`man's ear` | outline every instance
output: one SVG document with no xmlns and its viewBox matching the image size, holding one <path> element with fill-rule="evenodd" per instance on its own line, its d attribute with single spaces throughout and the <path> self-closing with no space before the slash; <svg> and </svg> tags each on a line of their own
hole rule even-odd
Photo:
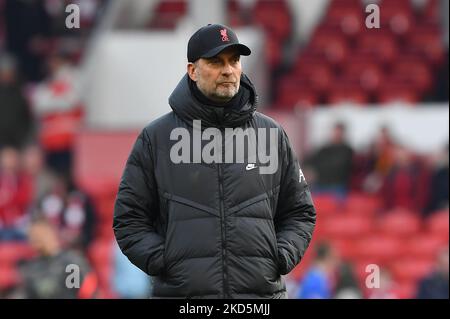
<svg viewBox="0 0 450 319">
<path fill-rule="evenodd" d="M 189 62 L 187 65 L 187 72 L 192 81 L 196 81 L 197 79 L 196 72 L 196 65 L 193 63 Z"/>
</svg>

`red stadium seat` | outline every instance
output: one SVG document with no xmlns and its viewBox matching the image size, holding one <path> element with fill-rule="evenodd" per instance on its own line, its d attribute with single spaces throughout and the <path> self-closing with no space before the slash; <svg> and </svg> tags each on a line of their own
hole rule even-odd
<svg viewBox="0 0 450 319">
<path fill-rule="evenodd" d="M 392 81 L 403 82 L 411 84 L 413 90 L 420 92 L 422 94 L 428 91 L 432 88 L 433 82 L 433 75 L 428 64 L 424 60 L 418 56 L 406 56 L 396 61 L 394 65 L 392 70 L 391 77 Z"/>
<path fill-rule="evenodd" d="M 308 47 L 308 51 L 309 51 L 313 54 L 317 54 L 325 57 L 326 61 L 334 65 L 341 63 L 346 60 L 349 54 L 349 50 L 348 45 L 346 40 L 343 36 L 339 36 L 335 33 L 328 34 L 324 33 L 322 34 L 315 34 L 312 39 Z"/>
<path fill-rule="evenodd" d="M 354 61 L 350 58 L 348 63 L 343 69 L 343 73 L 342 77 L 348 82 L 358 83 L 361 88 L 368 92 L 372 92 L 377 91 L 379 87 L 384 75 L 382 68 L 373 61 L 354 60 Z"/>
<path fill-rule="evenodd" d="M 350 238 L 357 239 L 366 236 L 371 233 L 372 229 L 372 219 L 363 216 L 342 214 L 336 214 L 325 219 L 322 224 L 322 230 L 324 238 L 330 239 L 337 238 L 341 239 Z"/>
<path fill-rule="evenodd" d="M 355 54 L 348 59 L 351 63 L 353 56 L 357 57 L 359 56 L 368 58 L 367 60 L 379 65 L 382 64 L 387 65 L 397 58 L 399 49 L 398 48 L 396 39 L 390 32 L 383 29 L 370 29 L 364 31 L 358 36 L 355 50 Z"/>
<path fill-rule="evenodd" d="M 293 68 L 292 72 L 295 74 L 301 73 L 303 69 L 307 68 L 312 65 L 317 66 L 324 66 L 330 68 L 330 70 L 334 71 L 332 65 L 328 64 L 324 56 L 319 54 L 316 54 L 312 52 L 305 49 L 298 57 L 295 62 Z"/>
<path fill-rule="evenodd" d="M 354 239 L 349 239 L 343 238 L 345 239 L 336 238 L 331 241 L 331 244 L 334 248 L 341 259 L 346 260 L 354 260 L 357 256 L 358 258 L 358 248 Z"/>
<path fill-rule="evenodd" d="M 329 6 L 330 8 L 337 7 L 356 7 L 361 5 L 361 1 L 359 0 L 332 0 L 334 1 L 330 1 Z"/>
<path fill-rule="evenodd" d="M 412 8 L 411 1 L 407 0 L 398 0 L 396 1 L 384 0 L 379 4 L 381 13 L 380 16 L 381 27 L 389 27 L 394 33 L 402 36 L 410 32 L 412 27 L 415 23 L 414 13 Z"/>
<path fill-rule="evenodd" d="M 235 0 L 228 0 L 227 3 L 228 17 L 229 25 L 234 28 L 235 27 L 239 27 L 243 26 L 248 25 L 248 20 L 247 22 L 245 18 L 245 14 L 244 10 L 241 6 L 239 1 Z"/>
<path fill-rule="evenodd" d="M 229 15 L 228 20 L 229 26 L 233 28 L 238 28 L 246 25 L 245 20 L 238 14 L 229 12 L 228 15 Z"/>
<path fill-rule="evenodd" d="M 350 214 L 365 215 L 373 216 L 377 212 L 380 210 L 382 204 L 379 197 L 365 194 L 363 193 L 357 193 L 353 192 L 348 195 L 345 205 L 345 212 Z"/>
<path fill-rule="evenodd" d="M 432 215 L 427 218 L 426 222 L 426 226 L 428 231 L 433 233 L 434 234 L 439 235 L 448 239 L 449 235 L 449 213 L 448 209 L 444 209 L 433 213 Z"/>
<path fill-rule="evenodd" d="M 127 159 L 130 151 L 137 137 L 137 132 L 108 132 L 80 131 L 76 137 L 74 151 L 74 174 L 78 186 L 94 197 L 101 196 L 108 196 L 117 192 L 119 182 Z"/>
<path fill-rule="evenodd" d="M 279 39 L 273 36 L 267 35 L 266 34 L 265 42 L 265 46 L 266 60 L 270 68 L 273 68 L 279 64 L 281 60 L 282 52 L 282 45 Z"/>
<path fill-rule="evenodd" d="M 416 282 L 431 272 L 434 264 L 433 260 L 428 259 L 408 258 L 404 258 L 395 260 L 391 265 L 390 269 L 394 278 L 400 282 Z"/>
<path fill-rule="evenodd" d="M 426 21 L 439 21 L 440 19 L 440 13 L 441 15 L 440 8 L 441 8 L 440 3 L 442 1 L 436 0 L 428 0 L 425 5 L 425 7 L 423 11 L 423 20 Z"/>
<path fill-rule="evenodd" d="M 187 5 L 186 1 L 182 0 L 162 0 L 158 5 L 156 11 L 159 13 L 175 13 L 181 15 L 185 14 L 187 11 Z"/>
<path fill-rule="evenodd" d="M 402 244 L 400 240 L 396 238 L 390 236 L 386 236 L 382 234 L 374 234 L 364 238 L 358 240 L 358 259 L 369 260 L 373 263 L 380 265 L 384 265 L 389 262 L 391 262 L 396 259 L 398 255 L 402 248 Z"/>
<path fill-rule="evenodd" d="M 359 32 L 363 27 L 364 16 L 363 15 L 363 9 L 359 1 L 332 1 L 329 7 L 326 15 L 324 19 L 324 23 L 328 25 L 340 28 L 343 33 L 349 36 L 353 36 Z"/>
<path fill-rule="evenodd" d="M 0 265 L 5 264 L 9 264 L 14 265 L 21 260 L 25 260 L 33 258 L 37 254 L 34 250 L 28 243 L 24 242 L 0 242 Z"/>
<path fill-rule="evenodd" d="M 280 99 L 277 100 L 276 104 L 278 109 L 291 111 L 297 107 L 305 108 L 309 108 L 313 107 L 318 104 L 319 99 L 317 94 L 311 89 L 301 88 L 297 92 L 283 95 Z"/>
<path fill-rule="evenodd" d="M 448 239 L 438 234 L 435 234 L 431 232 L 423 232 L 414 236 L 409 240 L 407 241 L 405 250 L 407 254 L 412 258 L 435 260 L 440 249 L 445 247 L 448 243 Z"/>
<path fill-rule="evenodd" d="M 382 103 L 395 103 L 399 102 L 403 103 L 407 103 L 413 106 L 414 105 L 419 102 L 422 95 L 419 92 L 415 91 L 412 85 L 408 83 L 403 82 L 399 82 L 398 79 L 388 77 L 380 86 L 378 93 L 376 94 L 376 98 L 377 102 Z"/>
<path fill-rule="evenodd" d="M 16 286 L 20 281 L 21 280 L 20 275 L 16 267 L 9 265 L 1 265 L 0 263 L 0 292 Z"/>
<path fill-rule="evenodd" d="M 285 40 L 289 36 L 291 29 L 291 18 L 289 9 L 284 1 L 259 0 L 255 5 L 253 9 L 253 20 L 254 24 L 259 25 L 271 36 L 275 37 L 279 41 Z"/>
<path fill-rule="evenodd" d="M 313 194 L 313 199 L 317 212 L 317 214 L 324 215 L 333 215 L 337 214 L 342 213 L 341 203 L 337 200 L 335 196 L 323 194 Z"/>
<path fill-rule="evenodd" d="M 327 104 L 333 104 L 350 103 L 360 105 L 366 105 L 369 101 L 369 96 L 361 87 L 358 83 L 346 82 L 344 78 L 337 78 L 336 83 L 330 90 L 330 92 L 327 98 Z"/>
<path fill-rule="evenodd" d="M 404 238 L 417 235 L 421 228 L 421 220 L 418 215 L 413 212 L 407 210 L 401 209 L 397 209 L 392 211 L 386 212 L 380 219 L 378 225 L 379 232 L 389 235 L 394 236 L 404 237 Z"/>
<path fill-rule="evenodd" d="M 306 63 L 299 64 L 294 71 L 296 77 L 298 77 L 306 79 L 311 87 L 316 91 L 322 92 L 326 92 L 332 84 L 334 77 L 333 73 L 330 67 L 322 62 L 323 63 L 318 64 L 310 63 L 306 64 Z"/>
<path fill-rule="evenodd" d="M 307 81 L 302 78 L 292 77 L 288 77 L 280 81 L 280 83 L 277 95 L 278 96 L 276 104 L 284 107 L 283 108 L 292 110 L 295 106 L 308 107 L 312 107 L 318 103 L 318 98 L 315 91 L 309 86 Z"/>
<path fill-rule="evenodd" d="M 327 21 L 324 21 L 324 23 L 320 24 L 314 29 L 309 41 L 314 41 L 312 40 L 317 39 L 327 38 L 329 39 L 334 37 L 335 38 L 339 38 L 346 39 L 346 36 L 334 25 L 327 23 Z"/>
<path fill-rule="evenodd" d="M 181 18 L 186 14 L 187 10 L 187 3 L 182 0 L 161 0 L 157 5 L 151 20 L 149 23 L 149 27 L 153 29 L 174 29 Z"/>
<path fill-rule="evenodd" d="M 441 32 L 439 25 L 435 24 L 420 24 L 413 29 L 407 40 L 408 46 L 409 51 L 413 54 L 418 54 L 429 62 L 435 67 L 440 66 L 444 60 L 445 50 Z"/>
</svg>

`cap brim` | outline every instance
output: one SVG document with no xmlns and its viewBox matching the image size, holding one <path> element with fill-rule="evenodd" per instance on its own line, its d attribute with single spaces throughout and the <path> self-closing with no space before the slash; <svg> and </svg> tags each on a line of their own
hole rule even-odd
<svg viewBox="0 0 450 319">
<path fill-rule="evenodd" d="M 239 54 L 241 55 L 248 56 L 251 54 L 251 50 L 246 46 L 242 44 L 232 43 L 234 44 L 226 44 L 215 48 L 209 51 L 201 56 L 203 58 L 209 58 L 213 57 L 217 55 L 224 50 L 228 48 L 233 47 L 237 48 Z"/>
</svg>

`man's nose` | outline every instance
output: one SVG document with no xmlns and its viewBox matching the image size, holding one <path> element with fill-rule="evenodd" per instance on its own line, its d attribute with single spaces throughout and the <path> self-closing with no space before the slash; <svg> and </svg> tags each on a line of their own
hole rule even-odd
<svg viewBox="0 0 450 319">
<path fill-rule="evenodd" d="M 222 74 L 225 75 L 231 75 L 232 73 L 232 69 L 231 64 L 227 63 L 226 63 L 222 69 Z"/>
</svg>

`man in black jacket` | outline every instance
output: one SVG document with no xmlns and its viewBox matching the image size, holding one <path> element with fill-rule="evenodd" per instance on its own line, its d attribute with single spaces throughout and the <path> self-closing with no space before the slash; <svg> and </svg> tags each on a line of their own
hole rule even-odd
<svg viewBox="0 0 450 319">
<path fill-rule="evenodd" d="M 273 119 L 256 112 L 257 96 L 253 85 L 241 70 L 240 55 L 250 55 L 250 49 L 239 42 L 234 32 L 228 27 L 216 24 L 202 27 L 189 39 L 187 72 L 168 100 L 173 111 L 150 123 L 140 134 L 127 161 L 116 200 L 113 227 L 119 246 L 132 263 L 154 278 L 153 296 L 159 298 L 287 298 L 285 283 L 281 276 L 290 272 L 300 261 L 310 242 L 315 224 L 316 216 L 309 189 L 284 131 Z"/>
</svg>

